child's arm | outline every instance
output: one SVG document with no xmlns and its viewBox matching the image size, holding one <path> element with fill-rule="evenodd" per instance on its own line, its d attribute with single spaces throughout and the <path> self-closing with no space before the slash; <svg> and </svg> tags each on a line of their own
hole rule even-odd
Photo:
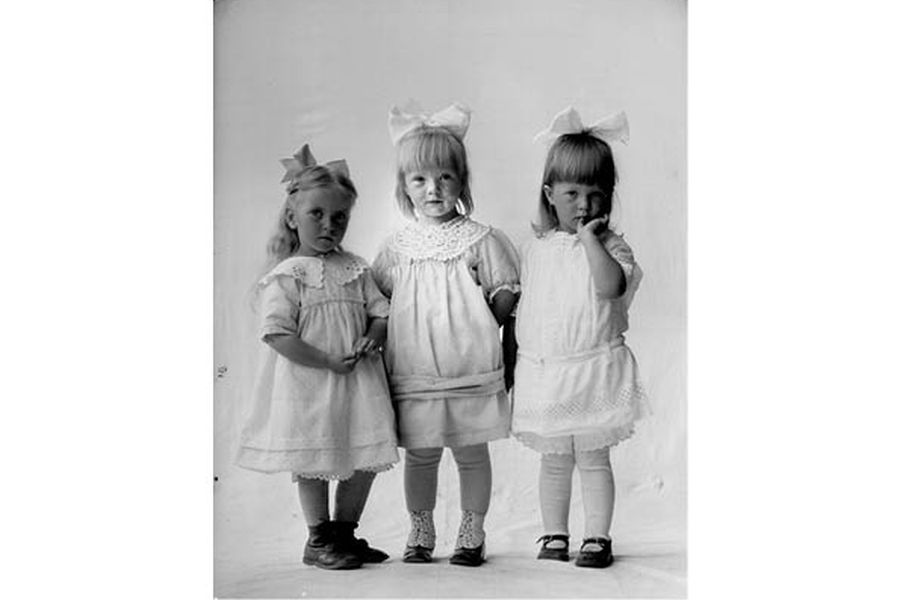
<svg viewBox="0 0 900 600">
<path fill-rule="evenodd" d="M 503 327 L 502 345 L 504 364 L 504 377 L 506 390 L 511 389 L 514 383 L 514 376 L 517 354 L 517 341 L 515 335 L 515 327 L 516 319 L 512 315 L 506 322 Z"/>
<path fill-rule="evenodd" d="M 340 374 L 346 374 L 352 371 L 358 358 L 353 354 L 342 356 L 327 353 L 303 341 L 298 337 L 286 334 L 267 334 L 262 339 L 281 355 L 295 363 L 309 367 L 329 369 Z"/>
<path fill-rule="evenodd" d="M 597 294 L 600 298 L 609 299 L 616 298 L 624 294 L 626 284 L 624 273 L 618 262 L 612 258 L 602 243 L 610 233 L 608 229 L 598 236 L 595 230 L 602 224 L 598 218 L 582 226 L 579 226 L 578 235 L 584 247 Z"/>
<path fill-rule="evenodd" d="M 505 325 L 517 302 L 518 295 L 509 290 L 501 289 L 495 293 L 489 304 L 490 309 L 499 326 Z"/>
</svg>

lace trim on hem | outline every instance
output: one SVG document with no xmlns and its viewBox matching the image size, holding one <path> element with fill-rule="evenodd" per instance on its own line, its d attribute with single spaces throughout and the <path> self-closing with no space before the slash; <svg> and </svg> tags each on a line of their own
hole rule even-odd
<svg viewBox="0 0 900 600">
<path fill-rule="evenodd" d="M 351 478 L 355 471 L 373 472 L 378 473 L 388 471 L 394 467 L 396 463 L 389 463 L 374 466 L 360 467 L 349 473 L 326 473 L 320 472 L 316 473 L 292 472 L 292 480 L 295 481 L 300 478 L 307 479 L 312 479 L 328 481 L 342 481 Z"/>
<path fill-rule="evenodd" d="M 633 423 L 629 425 L 621 427 L 602 434 L 579 434 L 548 437 L 526 432 L 514 433 L 513 436 L 521 443 L 527 447 L 543 454 L 573 454 L 576 450 L 573 438 L 579 437 L 577 451 L 584 451 L 597 450 L 613 446 L 633 436 L 637 425 Z"/>
</svg>

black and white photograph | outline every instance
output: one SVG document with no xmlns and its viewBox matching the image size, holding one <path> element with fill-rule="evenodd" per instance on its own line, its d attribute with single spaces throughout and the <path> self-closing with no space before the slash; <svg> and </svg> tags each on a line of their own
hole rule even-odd
<svg viewBox="0 0 900 600">
<path fill-rule="evenodd" d="M 900 331 L 896 173 L 900 94 L 896 79 L 898 9 L 885 2 L 654 0 L 161 0 L 154 1 L 5 2 L 0 20 L 0 160 L 2 400 L 2 598 L 108 598 L 689 598 L 693 600 L 900 598 L 895 541 L 900 538 L 896 377 Z"/>
<path fill-rule="evenodd" d="M 685 597 L 687 584 L 686 381 L 686 3 L 679 0 L 598 1 L 318 0 L 218 0 L 214 3 L 215 179 L 215 474 L 214 507 L 215 595 L 225 598 L 312 597 Z"/>
</svg>

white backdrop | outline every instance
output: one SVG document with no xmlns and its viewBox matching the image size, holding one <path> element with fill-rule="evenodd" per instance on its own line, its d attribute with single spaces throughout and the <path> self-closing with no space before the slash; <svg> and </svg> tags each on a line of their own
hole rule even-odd
<svg viewBox="0 0 900 600">
<path fill-rule="evenodd" d="M 232 465 L 244 409 L 251 389 L 257 341 L 248 295 L 264 259 L 264 247 L 283 199 L 280 160 L 308 141 L 319 161 L 346 158 L 359 193 L 344 246 L 371 260 L 380 241 L 403 222 L 393 203 L 392 147 L 386 131 L 387 109 L 413 98 L 432 111 L 461 100 L 475 111 L 467 139 L 476 219 L 502 229 L 517 243 L 526 238 L 537 197 L 545 148 L 530 141 L 557 111 L 573 104 L 587 122 L 619 109 L 626 109 L 631 126 L 630 144 L 614 147 L 620 177 L 613 224 L 631 244 L 646 275 L 632 307 L 628 340 L 639 362 L 655 413 L 613 454 L 618 490 L 613 536 L 625 570 L 632 563 L 634 578 L 605 590 L 606 595 L 683 595 L 686 493 L 686 392 L 685 3 L 674 0 L 586 1 L 440 0 L 217 0 L 215 4 L 215 406 L 215 539 L 217 595 L 269 595 L 292 593 L 364 595 L 361 586 L 339 592 L 296 565 L 306 529 L 289 477 L 248 473 Z M 521 557 L 526 569 L 535 569 L 533 538 L 541 533 L 536 494 L 537 455 L 508 440 L 492 444 L 495 486 L 487 527 L 492 564 L 503 565 L 504 556 Z M 400 468 L 377 478 L 362 526 L 363 533 L 397 558 L 406 529 Z M 457 518 L 455 470 L 445 456 L 437 514 L 440 553 L 452 547 Z M 479 591 L 466 587 L 418 588 L 417 595 L 530 595 L 512 576 Z M 392 561 L 376 594 L 400 595 L 390 581 L 411 568 Z M 572 534 L 580 540 L 580 494 L 576 485 Z M 556 589 L 559 596 L 581 595 L 575 583 Z M 595 581 L 585 594 L 598 595 Z"/>
</svg>

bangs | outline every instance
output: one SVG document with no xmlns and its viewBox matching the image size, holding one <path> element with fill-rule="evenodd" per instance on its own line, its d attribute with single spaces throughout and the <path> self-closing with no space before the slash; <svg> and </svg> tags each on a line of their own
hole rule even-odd
<svg viewBox="0 0 900 600">
<path fill-rule="evenodd" d="M 615 170 L 611 150 L 604 141 L 589 136 L 562 136 L 548 155 L 544 180 L 545 184 L 563 181 L 588 185 L 598 185 L 607 192 L 611 192 L 615 182 Z"/>
<path fill-rule="evenodd" d="M 404 173 L 430 167 L 449 168 L 462 178 L 466 175 L 466 168 L 465 151 L 461 142 L 448 132 L 433 128 L 429 128 L 417 131 L 401 140 L 397 149 L 397 165 L 399 170 Z"/>
</svg>

